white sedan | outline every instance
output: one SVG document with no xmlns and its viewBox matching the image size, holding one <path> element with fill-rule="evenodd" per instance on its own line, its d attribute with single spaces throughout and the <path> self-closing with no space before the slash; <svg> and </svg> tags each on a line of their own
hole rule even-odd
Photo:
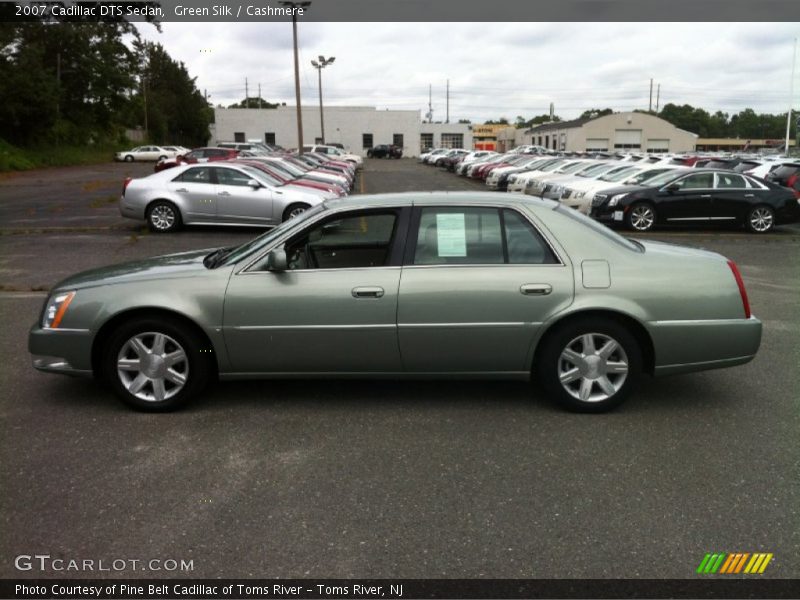
<svg viewBox="0 0 800 600">
<path fill-rule="evenodd" d="M 115 155 L 115 160 L 128 162 L 139 161 L 157 161 L 169 158 L 174 158 L 180 153 L 175 149 L 168 149 L 164 147 L 156 146 L 140 146 L 127 151 L 117 152 Z"/>
</svg>

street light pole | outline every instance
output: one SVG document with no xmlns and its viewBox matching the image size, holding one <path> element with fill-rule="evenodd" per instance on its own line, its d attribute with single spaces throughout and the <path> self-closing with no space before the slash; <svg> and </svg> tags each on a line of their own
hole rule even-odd
<svg viewBox="0 0 800 600">
<path fill-rule="evenodd" d="M 298 139 L 298 153 L 303 154 L 303 134 L 300 87 L 298 46 L 297 35 L 297 10 L 292 10 L 293 36 L 294 58 L 296 105 Z M 283 0 L 279 2 L 282 6 L 293 9 L 305 9 L 312 3 L 309 1 L 297 2 L 293 1 Z"/>
<path fill-rule="evenodd" d="M 321 73 L 323 68 L 331 64 L 335 61 L 335 57 L 331 57 L 327 60 L 324 56 L 320 55 L 317 61 L 312 60 L 310 64 L 318 70 L 319 82 L 319 96 L 320 112 L 321 136 L 322 144 L 325 144 L 324 119 L 322 87 Z"/>
</svg>

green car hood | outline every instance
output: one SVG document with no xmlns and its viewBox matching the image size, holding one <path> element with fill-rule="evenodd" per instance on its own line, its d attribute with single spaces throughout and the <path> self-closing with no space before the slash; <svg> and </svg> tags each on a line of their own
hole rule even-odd
<svg viewBox="0 0 800 600">
<path fill-rule="evenodd" d="M 202 259 L 215 249 L 202 249 L 160 256 L 134 261 L 116 264 L 85 271 L 75 274 L 59 282 L 52 290 L 72 290 L 107 285 L 165 278 L 188 277 L 202 275 L 208 272 Z"/>
</svg>

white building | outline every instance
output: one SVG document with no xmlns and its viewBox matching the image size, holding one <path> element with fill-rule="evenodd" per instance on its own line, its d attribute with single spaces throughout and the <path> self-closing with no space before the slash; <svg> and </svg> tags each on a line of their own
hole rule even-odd
<svg viewBox="0 0 800 600">
<path fill-rule="evenodd" d="M 416 157 L 422 147 L 437 146 L 470 148 L 472 144 L 471 127 L 467 124 L 421 123 L 419 110 L 377 110 L 373 107 L 351 107 L 332 106 L 324 108 L 325 142 L 341 144 L 350 152 L 366 155 L 367 149 L 380 144 L 392 144 L 402 147 L 404 156 Z M 297 133 L 296 110 L 294 106 L 281 106 L 273 109 L 215 108 L 215 125 L 211 129 L 211 146 L 219 142 L 256 140 L 289 148 L 298 147 Z M 310 105 L 302 109 L 303 131 L 303 141 L 305 145 L 322 142 L 319 106 Z"/>
</svg>

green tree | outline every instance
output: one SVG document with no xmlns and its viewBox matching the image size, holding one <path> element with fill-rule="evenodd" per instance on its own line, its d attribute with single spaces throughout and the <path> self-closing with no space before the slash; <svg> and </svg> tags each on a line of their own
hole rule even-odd
<svg viewBox="0 0 800 600">
<path fill-rule="evenodd" d="M 279 103 L 271 103 L 259 97 L 249 97 L 240 101 L 240 102 L 229 105 L 228 108 L 258 108 L 273 109 L 278 107 Z"/>
<path fill-rule="evenodd" d="M 578 117 L 582 119 L 587 118 L 595 118 L 612 114 L 614 113 L 613 109 L 609 108 L 603 109 L 590 109 L 583 112 L 583 113 Z"/>
</svg>

